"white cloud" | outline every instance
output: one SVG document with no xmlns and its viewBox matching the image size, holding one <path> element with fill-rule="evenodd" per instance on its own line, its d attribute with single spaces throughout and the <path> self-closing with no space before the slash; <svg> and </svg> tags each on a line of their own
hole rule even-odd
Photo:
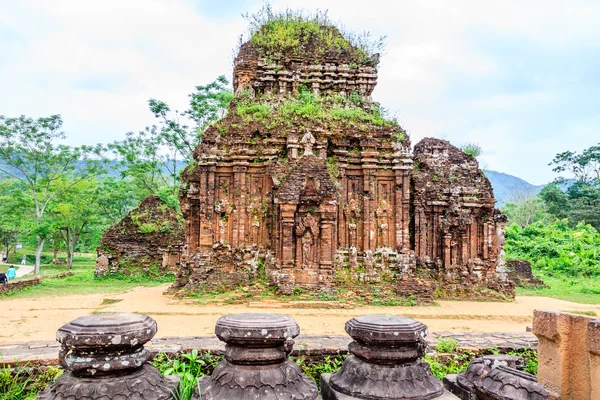
<svg viewBox="0 0 600 400">
<path fill-rule="evenodd" d="M 596 26 L 600 16 L 600 2 L 587 1 L 537 0 L 524 1 L 436 0 L 426 2 L 373 0 L 290 0 L 273 2 L 274 8 L 328 9 L 333 20 L 340 20 L 351 30 L 372 32 L 373 36 L 387 35 L 387 48 L 380 67 L 379 84 L 373 96 L 386 107 L 396 111 L 415 143 L 424 136 L 441 136 L 457 144 L 479 142 L 484 150 L 483 163 L 493 169 L 513 173 L 539 184 L 554 176 L 546 165 L 556 152 L 566 149 L 581 149 L 594 143 L 593 135 L 599 127 L 597 118 L 580 117 L 570 122 L 568 114 L 557 116 L 555 110 L 578 92 L 574 90 L 563 91 L 552 80 L 562 77 L 540 77 L 534 66 L 520 65 L 521 69 L 532 69 L 526 77 L 536 88 L 519 94 L 499 88 L 463 95 L 459 80 L 468 78 L 471 90 L 480 83 L 494 82 L 509 66 L 494 52 L 481 47 L 480 34 L 490 35 L 502 43 L 523 43 L 542 49 L 570 49 L 588 46 L 600 47 Z M 199 3 L 191 0 L 52 0 L 0 0 L 0 42 L 2 58 L 0 62 L 0 114 L 41 116 L 56 113 L 63 114 L 66 131 L 73 144 L 105 142 L 122 138 L 126 131 L 139 130 L 154 122 L 145 102 L 151 97 L 162 99 L 176 108 L 185 108 L 188 93 L 197 85 L 209 82 L 219 75 L 231 73 L 232 51 L 240 34 L 246 32 L 246 24 L 239 14 L 260 8 L 259 0 L 245 9 L 233 10 L 234 3 L 222 3 L 231 11 L 221 18 L 203 15 Z M 562 119 L 555 129 L 547 129 L 553 118 Z M 3 39 L 2 33 L 8 29 L 15 32 Z M 567 127 L 569 139 L 559 125 Z"/>
</svg>

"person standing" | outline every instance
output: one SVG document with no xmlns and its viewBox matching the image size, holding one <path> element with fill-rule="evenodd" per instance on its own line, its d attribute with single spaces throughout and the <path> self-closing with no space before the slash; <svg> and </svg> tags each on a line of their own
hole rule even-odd
<svg viewBox="0 0 600 400">
<path fill-rule="evenodd" d="M 21 259 L 21 265 L 26 265 L 26 255 L 23 255 Z"/>
<path fill-rule="evenodd" d="M 16 278 L 16 268 L 15 270 L 14 266 L 10 265 L 10 266 L 6 272 L 6 273 L 8 280 L 11 280 Z"/>
</svg>

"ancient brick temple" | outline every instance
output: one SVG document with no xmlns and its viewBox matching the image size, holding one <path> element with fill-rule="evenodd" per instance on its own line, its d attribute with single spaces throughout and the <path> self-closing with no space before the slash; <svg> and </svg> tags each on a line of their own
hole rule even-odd
<svg viewBox="0 0 600 400">
<path fill-rule="evenodd" d="M 178 269 L 181 248 L 184 239 L 183 224 L 179 219 L 178 213 L 156 195 L 150 195 L 142 201 L 140 205 L 129 213 L 120 221 L 106 230 L 97 249 L 96 269 L 95 274 L 101 276 L 117 273 L 129 274 L 141 273 L 153 276 L 162 276 L 175 273 Z"/>
<path fill-rule="evenodd" d="M 183 173 L 180 197 L 186 233 L 182 264 L 175 286 L 192 290 L 231 287 L 250 284 L 257 278 L 268 279 L 284 293 L 290 293 L 295 286 L 311 290 L 330 290 L 339 285 L 378 285 L 395 288 L 400 295 L 418 295 L 436 290 L 452 295 L 469 292 L 515 294 L 505 274 L 502 248 L 505 217 L 494 209 L 495 201 L 490 183 L 479 168 L 476 160 L 445 141 L 428 138 L 417 144 L 413 154 L 408 136 L 398 124 L 384 119 L 370 97 L 377 80 L 378 55 L 366 57 L 351 46 L 344 50 L 314 51 L 314 41 L 303 42 L 293 51 L 274 52 L 250 41 L 242 45 L 234 64 L 234 88 L 236 95 L 226 116 L 207 130 L 194 154 L 195 160 Z M 333 28 L 328 27 L 336 35 L 342 35 Z"/>
</svg>

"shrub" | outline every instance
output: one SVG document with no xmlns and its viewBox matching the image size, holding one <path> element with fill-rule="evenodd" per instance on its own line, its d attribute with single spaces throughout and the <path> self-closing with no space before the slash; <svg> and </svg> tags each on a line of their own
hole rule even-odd
<svg viewBox="0 0 600 400">
<path fill-rule="evenodd" d="M 313 14 L 289 9 L 282 12 L 274 12 L 268 3 L 258 13 L 244 15 L 249 23 L 249 30 L 250 42 L 262 52 L 268 55 L 295 54 L 310 54 L 317 59 L 327 55 L 334 55 L 343 54 L 354 62 L 367 63 L 374 54 L 383 50 L 384 37 L 372 41 L 368 33 L 356 34 L 346 31 L 342 26 L 337 26 L 331 21 L 326 12 L 317 11 Z"/>
<path fill-rule="evenodd" d="M 566 219 L 549 224 L 535 223 L 523 228 L 514 223 L 506 229 L 506 242 L 505 249 L 508 258 L 517 259 L 524 259 L 530 261 L 534 270 L 548 276 L 558 277 L 562 276 L 575 277 L 595 277 L 600 276 L 600 235 L 592 226 L 581 223 L 574 228 L 569 228 Z"/>
</svg>

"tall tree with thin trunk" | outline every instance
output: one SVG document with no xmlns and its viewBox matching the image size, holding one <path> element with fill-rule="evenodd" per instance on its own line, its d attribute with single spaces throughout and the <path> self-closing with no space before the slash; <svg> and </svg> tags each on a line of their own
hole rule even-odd
<svg viewBox="0 0 600 400">
<path fill-rule="evenodd" d="M 74 253 L 81 238 L 85 234 L 93 227 L 101 223 L 102 217 L 99 211 L 98 203 L 95 194 L 98 185 L 95 179 L 87 179 L 75 186 L 62 198 L 61 202 L 53 205 L 49 210 L 54 218 L 57 231 L 60 235 L 65 247 L 67 255 L 67 267 L 70 271 L 72 267 Z"/>
<path fill-rule="evenodd" d="M 39 273 L 40 267 L 40 260 L 44 245 L 51 231 L 47 223 L 46 212 L 51 203 L 59 201 L 68 191 L 92 174 L 97 173 L 99 164 L 92 162 L 93 154 L 99 155 L 98 150 L 88 147 L 71 147 L 59 142 L 66 138 L 62 130 L 62 120 L 59 114 L 48 117 L 35 119 L 24 116 L 14 118 L 0 117 L 0 173 L 22 182 L 31 196 L 34 210 L 36 245 L 35 274 Z"/>
</svg>

